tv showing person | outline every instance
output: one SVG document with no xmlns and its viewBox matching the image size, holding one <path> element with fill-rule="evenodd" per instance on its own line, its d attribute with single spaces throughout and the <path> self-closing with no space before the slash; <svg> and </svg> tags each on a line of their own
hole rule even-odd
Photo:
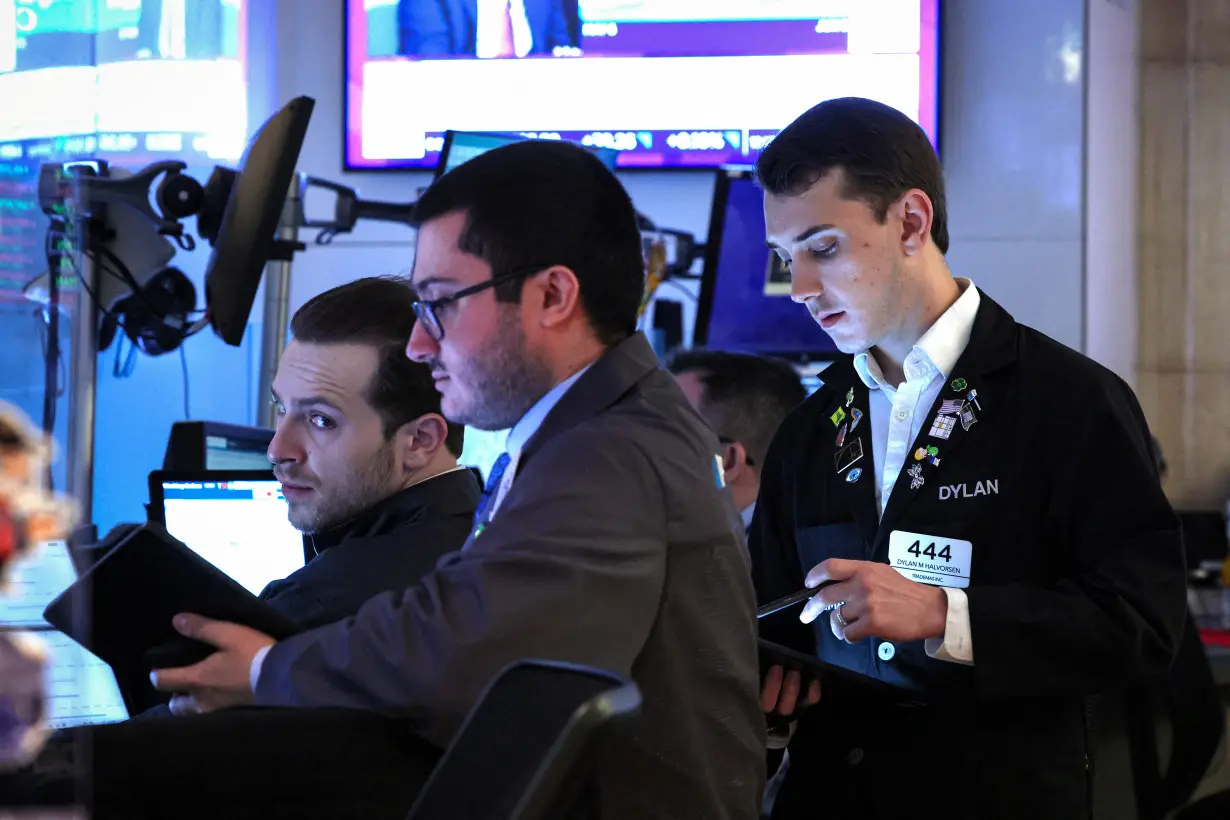
<svg viewBox="0 0 1230 820">
<path fill-rule="evenodd" d="M 465 56 L 484 58 L 518 58 L 533 55 L 579 56 L 579 15 L 578 0 L 398 0 L 398 53 L 404 56 L 424 57 Z"/>
</svg>

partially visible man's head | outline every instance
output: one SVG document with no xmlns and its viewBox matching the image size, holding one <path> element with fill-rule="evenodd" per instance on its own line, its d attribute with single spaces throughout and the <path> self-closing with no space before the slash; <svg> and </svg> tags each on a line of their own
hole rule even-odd
<svg viewBox="0 0 1230 820">
<path fill-rule="evenodd" d="M 903 319 L 920 309 L 915 278 L 930 244 L 942 257 L 949 245 L 943 177 L 937 156 L 925 132 L 906 115 L 882 103 L 860 98 L 839 98 L 820 103 L 800 116 L 777 136 L 757 159 L 757 176 L 765 192 L 765 215 L 769 245 L 790 265 L 793 298 L 804 304 L 842 352 L 855 353 L 889 340 Z"/>
<path fill-rule="evenodd" d="M 759 482 L 759 473 L 776 430 L 786 415 L 804 400 L 805 392 L 798 374 L 791 365 L 781 360 L 752 355 L 708 350 L 693 350 L 679 353 L 672 357 L 668 365 L 689 401 L 716 433 L 724 447 L 724 463 L 728 480 L 737 496 L 736 502 L 744 506 L 754 501 Z"/>
<path fill-rule="evenodd" d="M 427 366 L 407 360 L 404 350 L 414 325 L 413 290 L 405 280 L 377 277 L 361 279 L 322 293 L 304 304 L 291 320 L 292 340 L 283 353 L 273 385 L 273 400 L 277 409 L 277 428 L 268 453 L 289 504 L 291 524 L 306 532 L 315 532 L 343 522 L 416 481 L 454 467 L 463 445 L 464 427 L 447 423 L 440 413 L 440 400 Z"/>
<path fill-rule="evenodd" d="M 447 417 L 482 430 L 511 427 L 559 378 L 634 332 L 644 285 L 644 265 L 634 206 L 616 177 L 589 151 L 566 142 L 526 141 L 491 150 L 442 175 L 418 201 L 414 218 L 419 227 L 413 278 L 424 320 L 416 327 L 406 351 L 411 358 L 429 365 L 443 398 L 442 407 Z"/>
</svg>

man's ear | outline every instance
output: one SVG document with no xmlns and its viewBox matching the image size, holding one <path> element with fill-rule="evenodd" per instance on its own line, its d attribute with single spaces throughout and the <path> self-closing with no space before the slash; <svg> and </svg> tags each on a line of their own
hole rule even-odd
<svg viewBox="0 0 1230 820">
<path fill-rule="evenodd" d="M 428 413 L 402 426 L 397 433 L 398 450 L 402 464 L 409 469 L 416 470 L 426 465 L 443 445 L 448 432 L 447 422 L 440 414 Z"/>
<path fill-rule="evenodd" d="M 727 484 L 734 484 L 750 467 L 747 460 L 747 453 L 745 447 L 738 441 L 723 442 L 723 469 Z"/>
<path fill-rule="evenodd" d="M 525 287 L 535 289 L 538 294 L 538 301 L 541 312 L 540 321 L 544 327 L 556 327 L 568 320 L 580 308 L 580 287 L 575 273 L 568 267 L 555 265 L 528 279 Z"/>
<path fill-rule="evenodd" d="M 911 189 L 900 198 L 895 206 L 899 213 L 902 223 L 902 234 L 901 239 L 907 255 L 915 255 L 921 252 L 929 239 L 934 217 L 934 206 L 927 194 L 918 189 Z"/>
</svg>

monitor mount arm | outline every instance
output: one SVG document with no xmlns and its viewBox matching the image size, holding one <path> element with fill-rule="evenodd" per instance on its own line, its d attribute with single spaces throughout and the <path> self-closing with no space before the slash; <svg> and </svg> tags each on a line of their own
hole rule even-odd
<svg viewBox="0 0 1230 820">
<path fill-rule="evenodd" d="M 361 199 L 355 189 L 313 176 L 303 176 L 303 193 L 314 187 L 331 192 L 335 197 L 333 219 L 314 219 L 301 216 L 300 226 L 319 230 L 314 242 L 319 245 L 327 245 L 338 235 L 352 232 L 359 220 L 388 222 L 414 227 L 413 214 L 415 203 L 393 203 Z"/>
<path fill-rule="evenodd" d="M 303 181 L 303 193 L 312 188 L 319 188 L 331 193 L 335 196 L 334 212 L 331 219 L 301 217 L 298 224 L 302 227 L 319 229 L 314 243 L 327 246 L 338 235 L 352 232 L 360 220 L 388 222 L 415 228 L 413 213 L 416 203 L 395 203 L 361 199 L 355 189 L 338 183 L 312 176 L 304 176 Z M 671 245 L 675 252 L 663 271 L 663 278 L 694 278 L 688 272 L 695 260 L 703 257 L 704 245 L 697 243 L 693 234 L 668 228 L 660 228 L 644 215 L 637 212 L 638 226 L 646 235 L 656 235 L 659 240 Z"/>
</svg>

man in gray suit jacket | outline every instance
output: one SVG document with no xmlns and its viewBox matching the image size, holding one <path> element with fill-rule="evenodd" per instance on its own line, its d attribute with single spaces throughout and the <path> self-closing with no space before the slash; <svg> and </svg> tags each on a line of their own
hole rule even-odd
<svg viewBox="0 0 1230 820">
<path fill-rule="evenodd" d="M 237 804 L 294 806 L 297 816 L 392 816 L 410 778 L 396 750 L 384 776 L 367 764 L 344 803 L 314 779 L 320 769 L 352 768 L 325 738 L 278 750 L 281 761 L 259 760 L 256 747 L 270 748 L 253 727 L 264 713 L 309 715 L 338 707 L 402 720 L 434 745 L 446 744 L 486 683 L 503 665 L 522 657 L 542 657 L 603 667 L 633 677 L 644 694 L 643 714 L 597 776 L 601 818 L 756 819 L 764 781 L 764 717 L 760 708 L 753 593 L 736 511 L 715 458 L 719 444 L 635 329 L 643 279 L 641 243 L 631 202 L 615 177 L 586 150 L 565 143 L 523 142 L 485 153 L 439 179 L 418 203 L 419 234 L 414 279 L 420 298 L 408 355 L 431 366 L 447 418 L 482 429 L 510 429 L 507 454 L 497 462 L 474 534 L 416 587 L 371 599 L 353 618 L 276 643 L 251 629 L 192 617 L 176 619 L 181 632 L 217 645 L 219 651 L 197 666 L 157 672 L 157 686 L 177 694 L 172 708 L 180 714 L 206 712 L 172 722 L 202 734 L 210 720 L 230 720 L 232 731 L 223 760 L 192 755 L 195 784 L 225 781 L 228 789 L 194 785 L 193 806 L 209 801 L 220 817 Z M 95 780 L 98 799 L 110 808 L 131 805 L 133 791 L 111 772 Z M 269 773 L 274 766 L 312 773 L 281 788 Z M 95 743 L 95 762 L 132 753 L 116 744 Z M 236 710 L 223 707 L 251 705 L 291 709 Z M 234 730 L 245 713 L 247 726 L 239 737 Z"/>
</svg>

